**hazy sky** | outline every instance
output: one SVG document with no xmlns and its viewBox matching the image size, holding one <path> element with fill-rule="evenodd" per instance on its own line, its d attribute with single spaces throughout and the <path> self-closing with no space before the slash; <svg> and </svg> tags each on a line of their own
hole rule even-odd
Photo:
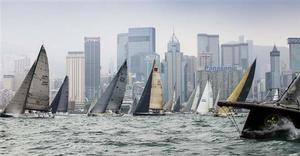
<svg viewBox="0 0 300 156">
<path fill-rule="evenodd" d="M 52 76 L 57 76 L 62 77 L 65 73 L 65 58 L 68 51 L 83 51 L 83 40 L 85 36 L 101 36 L 101 63 L 103 71 L 107 71 L 112 60 L 116 65 L 117 37 L 118 33 L 127 32 L 129 27 L 156 27 L 156 50 L 164 59 L 164 54 L 167 49 L 167 43 L 172 34 L 173 28 L 181 44 L 181 51 L 189 55 L 196 55 L 197 50 L 196 37 L 197 33 L 211 33 L 220 35 L 220 43 L 237 40 L 239 35 L 244 35 L 246 39 L 254 40 L 254 44 L 261 45 L 270 45 L 287 46 L 287 37 L 293 37 L 300 36 L 300 0 L 290 0 L 288 1 L 280 0 L 204 0 L 190 1 L 186 0 L 178 1 L 174 0 L 130 1 L 110 1 L 72 0 L 0 0 L 1 2 L 1 45 L 1 54 L 25 54 L 31 57 L 33 62 L 36 56 L 41 44 L 44 44 L 48 54 Z"/>
</svg>

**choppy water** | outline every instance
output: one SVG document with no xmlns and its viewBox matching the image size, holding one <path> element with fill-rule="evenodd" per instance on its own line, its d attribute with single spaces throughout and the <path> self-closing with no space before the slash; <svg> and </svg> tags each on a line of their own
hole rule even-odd
<svg viewBox="0 0 300 156">
<path fill-rule="evenodd" d="M 289 141 L 272 140 L 266 141 L 251 140 L 240 138 L 234 127 L 228 119 L 224 118 L 219 118 L 189 114 L 178 115 L 145 117 L 135 117 L 131 116 L 115 117 L 110 116 L 102 117 L 87 117 L 84 115 L 73 115 L 66 117 L 60 117 L 52 119 L 34 119 L 0 118 L 0 155 L 131 155 L 230 155 L 295 155 L 300 154 L 300 143 Z M 244 118 L 237 118 L 238 123 L 242 126 Z"/>
</svg>

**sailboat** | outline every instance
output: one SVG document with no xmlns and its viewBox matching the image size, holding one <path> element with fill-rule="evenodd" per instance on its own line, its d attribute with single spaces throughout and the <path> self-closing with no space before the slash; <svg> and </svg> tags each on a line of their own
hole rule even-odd
<svg viewBox="0 0 300 156">
<path fill-rule="evenodd" d="M 228 97 L 226 101 L 229 102 L 244 102 L 246 99 L 251 88 L 255 72 L 256 64 L 256 58 L 250 67 L 245 73 L 240 81 L 234 89 L 230 96 Z M 229 108 L 224 106 L 223 107 L 219 107 L 216 112 L 215 115 L 216 116 L 226 117 L 227 115 L 231 113 Z M 220 106 L 219 103 L 218 106 Z"/>
<path fill-rule="evenodd" d="M 220 96 L 220 90 L 218 90 L 218 93 L 215 101 L 213 107 L 210 111 L 214 113 L 216 112 L 214 111 L 218 111 L 217 110 L 218 105 L 217 104 L 219 100 Z"/>
<path fill-rule="evenodd" d="M 120 112 L 121 105 L 125 94 L 127 81 L 128 77 L 127 68 L 127 60 L 125 60 L 115 76 L 99 99 L 97 99 L 95 103 L 94 101 L 90 106 L 87 112 L 88 116 L 96 116 L 105 113 L 107 109 L 108 111 L 109 112 L 119 114 Z"/>
<path fill-rule="evenodd" d="M 68 89 L 69 81 L 68 76 L 65 76 L 64 80 L 60 88 L 52 102 L 51 105 L 50 104 L 52 114 L 61 113 L 67 113 L 68 111 L 68 100 L 69 92 L 68 94 L 69 87 Z"/>
<path fill-rule="evenodd" d="M 249 109 L 250 111 L 247 118 L 241 133 L 241 137 L 248 138 L 261 139 L 265 139 L 280 138 L 282 139 L 291 137 L 290 132 L 294 132 L 296 128 L 296 130 L 300 129 L 300 106 L 299 102 L 300 98 L 300 74 L 298 74 L 293 80 L 280 98 L 276 101 L 269 101 L 260 103 L 250 102 L 219 102 L 218 105 L 221 106 L 229 106 L 239 108 Z"/>
<path fill-rule="evenodd" d="M 279 89 L 276 89 L 272 100 L 275 101 L 277 101 L 279 98 Z"/>
<path fill-rule="evenodd" d="M 172 112 L 174 113 L 177 112 L 175 113 L 180 112 L 181 107 L 180 100 L 180 96 L 178 96 L 178 97 L 175 104 L 174 104 L 172 108 Z"/>
<path fill-rule="evenodd" d="M 159 71 L 157 66 L 154 60 L 152 70 L 150 74 L 145 87 L 142 94 L 140 99 L 135 109 L 134 111 L 133 109 L 133 115 L 138 116 L 142 116 L 146 115 L 149 116 L 154 116 L 165 115 L 164 111 L 163 110 L 163 98 L 162 85 Z"/>
<path fill-rule="evenodd" d="M 191 110 L 192 105 L 196 94 L 196 87 L 192 92 L 187 102 L 186 103 L 185 107 L 180 111 L 182 112 L 190 112 Z"/>
<path fill-rule="evenodd" d="M 191 111 L 194 112 L 195 112 L 198 106 L 200 98 L 200 87 L 198 83 L 195 94 L 195 96 L 192 103 Z"/>
<path fill-rule="evenodd" d="M 44 113 L 49 111 L 49 73 L 48 60 L 44 46 L 42 44 L 40 51 L 36 60 L 25 77 L 20 87 L 12 99 L 4 109 L 4 111 L 0 113 L 0 117 L 15 117 L 22 116 L 25 112 L 26 109 L 29 113 L 34 111 Z"/>
<path fill-rule="evenodd" d="M 171 99 L 168 101 L 164 107 L 165 112 L 172 112 L 172 109 L 176 102 L 175 100 L 176 100 L 175 94 L 176 96 L 175 91 L 175 86 L 173 90 L 173 95 Z"/>
<path fill-rule="evenodd" d="M 210 82 L 211 81 L 207 81 L 205 88 L 200 101 L 196 111 L 196 113 L 202 114 L 206 114 L 210 112 L 208 111 L 213 108 L 213 95 L 212 86 Z"/>
</svg>

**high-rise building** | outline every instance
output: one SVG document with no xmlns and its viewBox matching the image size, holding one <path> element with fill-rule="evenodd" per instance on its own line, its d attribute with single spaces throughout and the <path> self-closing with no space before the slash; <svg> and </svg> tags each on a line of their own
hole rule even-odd
<svg viewBox="0 0 300 156">
<path fill-rule="evenodd" d="M 195 87 L 195 77 L 197 66 L 197 58 L 194 56 L 190 56 L 184 55 L 183 58 L 184 63 L 185 61 L 184 70 L 184 85 L 185 95 L 185 99 L 189 99 L 188 98 L 194 89 Z"/>
<path fill-rule="evenodd" d="M 266 90 L 270 92 L 271 94 L 268 95 L 272 96 L 274 94 L 276 89 L 280 89 L 281 85 L 280 84 L 280 53 L 277 49 L 275 45 L 274 45 L 273 49 L 270 53 L 270 64 L 271 68 L 270 72 L 267 72 L 266 75 L 266 79 L 265 77 L 266 83 Z"/>
<path fill-rule="evenodd" d="M 147 75 L 145 74 L 146 68 L 145 59 L 147 55 L 156 53 L 155 44 L 155 28 L 149 27 L 145 27 L 147 28 L 129 28 L 128 33 L 128 58 L 129 72 L 134 73 L 135 73 L 138 80 L 146 80 Z"/>
<path fill-rule="evenodd" d="M 196 76 L 196 80 L 200 87 L 200 94 L 201 96 L 203 92 L 206 84 L 208 80 L 211 81 L 213 90 L 213 95 L 214 99 L 215 99 L 219 91 L 220 93 L 220 100 L 226 100 L 232 92 L 236 85 L 238 84 L 242 77 L 242 70 L 232 67 L 208 67 L 204 69 L 202 69 L 197 71 Z"/>
<path fill-rule="evenodd" d="M 246 70 L 248 67 L 248 47 L 248 43 L 239 43 L 237 44 L 222 44 L 221 47 L 221 66 L 226 67 L 224 66 L 232 67 L 243 68 L 241 69 Z"/>
<path fill-rule="evenodd" d="M 117 40 L 117 68 L 119 69 L 122 64 L 123 64 L 124 60 L 128 58 L 128 33 L 120 33 L 119 35 L 118 33 Z"/>
<path fill-rule="evenodd" d="M 101 68 L 100 63 L 100 37 L 85 37 L 84 40 L 84 44 L 85 64 L 85 90 L 86 97 L 90 100 L 98 94 L 99 94 L 100 86 L 100 72 Z"/>
<path fill-rule="evenodd" d="M 162 82 L 163 92 L 164 101 L 166 102 L 169 99 L 168 94 L 168 73 L 167 64 L 166 60 L 162 60 L 161 65 L 161 70 L 160 70 Z"/>
<path fill-rule="evenodd" d="M 26 73 L 24 72 L 29 71 L 30 65 L 30 59 L 26 56 L 22 57 L 24 58 L 16 59 L 14 62 L 14 71 L 16 74 L 21 73 Z"/>
<path fill-rule="evenodd" d="M 31 66 L 30 61 L 30 59 L 26 56 L 23 57 L 15 60 L 14 61 L 14 67 L 15 83 L 15 90 L 17 90 L 20 86 L 29 70 Z"/>
<path fill-rule="evenodd" d="M 84 107 L 85 99 L 85 59 L 84 52 L 75 52 L 71 51 L 73 52 L 68 52 L 68 54 L 66 58 L 67 72 L 67 74 L 69 78 L 69 101 L 75 103 L 75 111 L 83 111 Z"/>
<path fill-rule="evenodd" d="M 204 69 L 206 65 L 207 66 L 219 66 L 219 35 L 202 34 L 198 34 L 197 37 L 198 53 L 199 66 L 197 67 Z"/>
<path fill-rule="evenodd" d="M 277 50 L 276 46 L 274 46 L 272 51 L 270 53 L 270 62 L 271 66 L 272 80 L 272 88 L 280 88 L 280 51 Z"/>
<path fill-rule="evenodd" d="M 172 95 L 175 88 L 175 90 L 176 99 L 179 95 L 182 103 L 185 96 L 184 95 L 184 90 L 183 71 L 183 64 L 182 66 L 183 60 L 183 55 L 180 51 L 180 45 L 179 41 L 176 37 L 174 33 L 173 34 L 168 44 L 168 52 L 165 53 L 165 58 L 167 66 L 167 70 L 168 74 L 167 73 L 168 83 L 168 96 L 169 98 L 173 96 Z"/>
<path fill-rule="evenodd" d="M 7 90 L 13 91 L 17 91 L 15 89 L 15 76 L 13 75 L 3 75 L 3 88 Z"/>
<path fill-rule="evenodd" d="M 300 38 L 288 38 L 289 50 L 290 66 L 290 68 L 293 73 L 295 72 L 299 72 L 300 70 Z"/>
</svg>

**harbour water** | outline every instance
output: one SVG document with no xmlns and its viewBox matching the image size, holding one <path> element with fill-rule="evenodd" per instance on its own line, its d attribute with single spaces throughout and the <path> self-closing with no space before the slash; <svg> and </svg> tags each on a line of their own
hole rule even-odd
<svg viewBox="0 0 300 156">
<path fill-rule="evenodd" d="M 203 116 L 192 114 L 174 114 L 176 115 L 156 116 L 151 117 L 147 116 L 141 117 L 126 116 L 118 117 L 109 116 L 95 117 L 88 117 L 84 115 L 71 115 L 64 117 L 63 116 L 49 119 L 2 118 L 0 118 L 0 155 L 131 155 L 229 155 L 296 155 L 300 154 L 300 143 L 295 141 L 271 140 L 258 141 L 258 140 L 240 138 L 238 133 L 232 123 L 226 118 L 219 118 L 208 116 Z M 245 117 L 235 118 L 241 129 Z"/>
</svg>

